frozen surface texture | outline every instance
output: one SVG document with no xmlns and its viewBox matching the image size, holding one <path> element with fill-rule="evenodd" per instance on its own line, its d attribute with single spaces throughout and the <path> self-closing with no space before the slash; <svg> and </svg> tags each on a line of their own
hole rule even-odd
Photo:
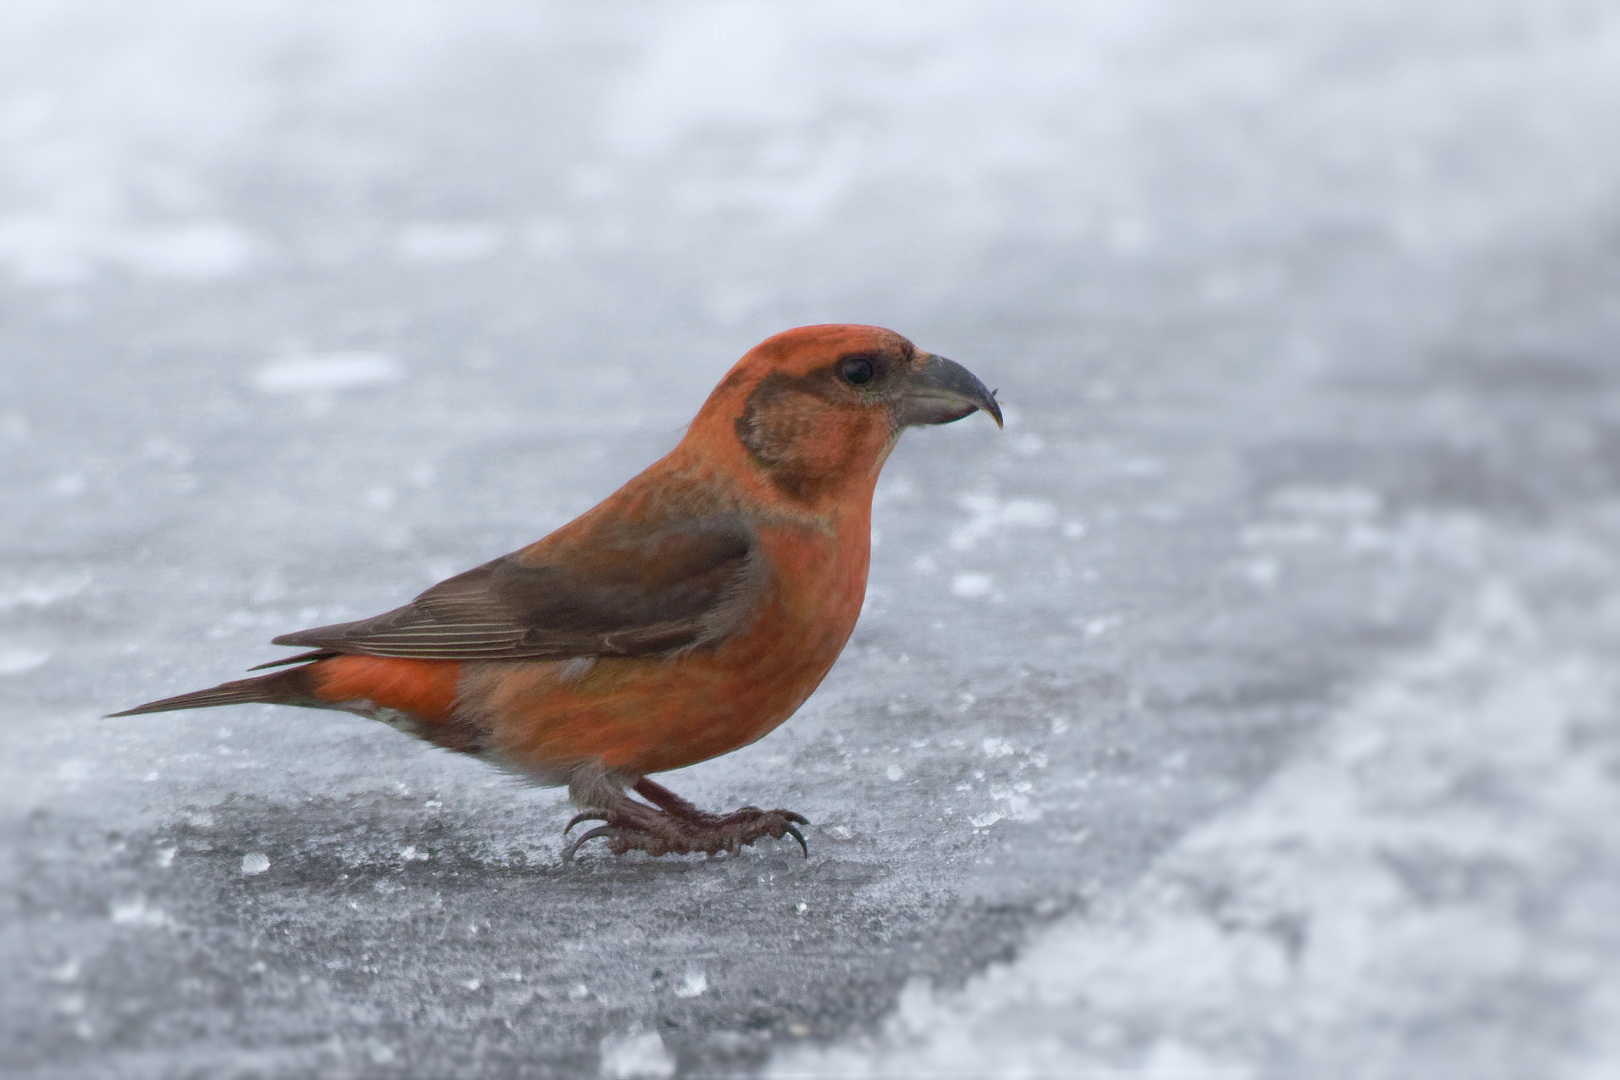
<svg viewBox="0 0 1620 1080">
<path fill-rule="evenodd" d="M 0 9 L 0 1071 L 19 1077 L 873 1075 L 1597 1078 L 1620 1062 L 1620 11 L 1601 0 L 1278 0 L 847 5 L 12 1 Z M 102 720 L 103 712 L 216 682 L 275 655 L 273 634 L 384 611 L 436 580 L 536 538 L 588 507 L 668 447 L 730 361 L 769 332 L 816 320 L 879 322 L 966 364 L 1003 392 L 1007 431 L 979 419 L 906 436 L 879 485 L 870 599 L 849 650 L 801 714 L 756 746 L 665 778 L 704 806 L 789 805 L 811 816 L 809 861 L 783 843 L 724 859 L 558 858 L 565 800 L 355 717 L 260 708 Z"/>
</svg>

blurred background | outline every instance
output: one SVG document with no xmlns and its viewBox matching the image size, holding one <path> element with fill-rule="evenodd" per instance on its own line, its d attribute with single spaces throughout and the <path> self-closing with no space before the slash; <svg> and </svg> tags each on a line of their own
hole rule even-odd
<svg viewBox="0 0 1620 1080">
<path fill-rule="evenodd" d="M 744 1076 L 1599 1077 L 1620 1060 L 1620 42 L 1620 10 L 1606 0 L 1197 0 L 859 4 L 8 0 L 0 24 L 0 1070 L 14 1076 Z M 730 859 L 558 858 L 566 800 L 352 716 L 255 707 L 110 720 L 103 713 L 219 681 L 275 655 L 274 634 L 373 613 L 570 520 L 667 449 L 734 358 L 775 330 L 824 320 L 881 323 L 969 366 L 1008 403 L 1004 433 L 981 418 L 906 435 L 878 488 L 870 596 L 851 645 L 815 698 L 770 738 L 667 779 L 704 806 L 788 805 L 809 815 L 811 858 L 769 843 Z"/>
</svg>

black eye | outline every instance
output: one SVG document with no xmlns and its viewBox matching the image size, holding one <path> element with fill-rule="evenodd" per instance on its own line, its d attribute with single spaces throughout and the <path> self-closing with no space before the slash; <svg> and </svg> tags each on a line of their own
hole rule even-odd
<svg viewBox="0 0 1620 1080">
<path fill-rule="evenodd" d="M 840 366 L 840 373 L 843 379 L 850 384 L 859 385 L 869 382 L 875 374 L 875 368 L 872 362 L 865 358 L 851 358 L 843 361 Z"/>
</svg>

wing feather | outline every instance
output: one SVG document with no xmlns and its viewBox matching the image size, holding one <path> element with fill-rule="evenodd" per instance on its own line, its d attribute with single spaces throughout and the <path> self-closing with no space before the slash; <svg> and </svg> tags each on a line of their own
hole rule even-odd
<svg viewBox="0 0 1620 1080">
<path fill-rule="evenodd" d="M 435 585 L 407 605 L 368 619 L 277 636 L 273 643 L 348 653 L 419 659 L 480 660 L 659 655 L 715 643 L 733 631 L 751 608 L 762 570 L 753 530 L 739 517 L 715 517 L 683 522 L 589 543 L 541 544 L 500 558 Z"/>
</svg>

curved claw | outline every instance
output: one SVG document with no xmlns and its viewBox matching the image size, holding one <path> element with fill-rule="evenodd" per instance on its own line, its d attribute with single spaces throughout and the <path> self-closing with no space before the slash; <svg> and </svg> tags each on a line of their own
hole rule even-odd
<svg viewBox="0 0 1620 1080">
<path fill-rule="evenodd" d="M 573 816 L 565 827 L 563 835 L 566 836 L 577 825 L 583 821 L 590 820 L 608 820 L 603 811 L 587 810 Z"/>
<path fill-rule="evenodd" d="M 793 837 L 800 844 L 804 857 L 808 860 L 808 847 L 805 838 L 798 828 L 791 824 L 784 824 L 785 832 Z M 799 815 L 792 815 L 796 817 Z"/>
<path fill-rule="evenodd" d="M 611 826 L 604 825 L 590 829 L 574 841 L 563 853 L 563 861 L 568 862 L 572 861 L 576 852 L 584 843 L 595 838 L 612 835 L 616 830 Z"/>
</svg>

